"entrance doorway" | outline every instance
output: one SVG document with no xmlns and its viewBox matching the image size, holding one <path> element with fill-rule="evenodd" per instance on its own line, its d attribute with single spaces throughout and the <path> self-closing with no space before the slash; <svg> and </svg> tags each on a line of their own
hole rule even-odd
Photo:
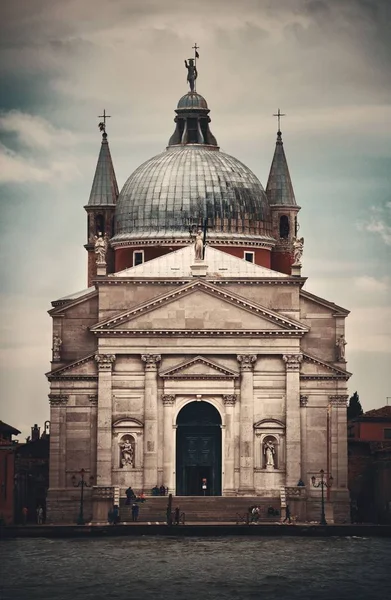
<svg viewBox="0 0 391 600">
<path fill-rule="evenodd" d="M 176 457 L 176 494 L 184 496 L 199 496 L 208 495 L 217 496 L 221 495 L 221 474 L 222 470 L 221 453 L 221 418 L 217 409 L 207 402 L 195 402 L 188 403 L 179 413 L 177 419 Z"/>
</svg>

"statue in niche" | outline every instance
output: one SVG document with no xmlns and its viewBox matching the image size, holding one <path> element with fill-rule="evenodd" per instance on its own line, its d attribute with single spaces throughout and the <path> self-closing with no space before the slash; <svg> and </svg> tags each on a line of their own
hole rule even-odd
<svg viewBox="0 0 391 600">
<path fill-rule="evenodd" d="M 96 256 L 96 265 L 106 265 L 106 254 L 108 246 L 108 238 L 107 234 L 103 237 L 101 231 L 97 234 L 99 235 L 94 237 L 95 242 L 94 243 L 94 249 Z"/>
<path fill-rule="evenodd" d="M 345 361 L 345 347 L 347 344 L 346 339 L 345 341 L 344 335 L 340 335 L 337 339 L 336 341 L 337 353 L 337 360 L 342 362 Z"/>
<path fill-rule="evenodd" d="M 300 238 L 294 238 L 293 245 L 293 257 L 294 263 L 292 264 L 299 265 L 301 264 L 301 259 L 303 254 L 304 238 Z"/>
<path fill-rule="evenodd" d="M 265 464 L 266 468 L 269 467 L 275 468 L 275 450 L 273 442 L 271 440 L 267 440 L 264 444 L 264 448 L 263 450 L 265 457 Z"/>
<path fill-rule="evenodd" d="M 195 255 L 195 260 L 198 261 L 203 260 L 203 237 L 202 232 L 200 229 L 196 235 L 194 247 Z"/>
<path fill-rule="evenodd" d="M 125 440 L 120 444 L 121 452 L 121 456 L 120 461 L 122 467 L 134 467 L 134 450 L 133 445 L 130 440 Z"/>
<path fill-rule="evenodd" d="M 188 71 L 187 78 L 188 84 L 189 82 L 191 92 L 194 92 L 195 86 L 195 79 L 196 81 L 198 75 L 197 70 L 194 59 L 188 59 L 188 63 L 185 59 L 185 67 L 186 67 Z"/>
<path fill-rule="evenodd" d="M 53 338 L 53 349 L 52 347 L 53 353 L 53 360 L 61 360 L 61 351 L 62 341 L 59 335 L 54 335 Z"/>
</svg>

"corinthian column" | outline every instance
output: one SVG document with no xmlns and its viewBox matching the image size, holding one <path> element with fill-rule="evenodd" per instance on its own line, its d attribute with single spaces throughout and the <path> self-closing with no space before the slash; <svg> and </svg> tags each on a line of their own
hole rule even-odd
<svg viewBox="0 0 391 600">
<path fill-rule="evenodd" d="M 240 463 L 239 486 L 239 491 L 247 493 L 254 493 L 254 430 L 253 432 L 254 416 L 253 383 L 253 366 L 257 359 L 257 355 L 247 354 L 242 355 L 238 355 L 237 359 L 240 364 L 241 377 L 240 380 Z"/>
<path fill-rule="evenodd" d="M 301 476 L 301 434 L 300 411 L 300 366 L 303 358 L 302 354 L 291 354 L 282 356 L 286 366 L 286 458 L 286 486 L 296 486 Z"/>
<path fill-rule="evenodd" d="M 115 361 L 115 355 L 111 354 L 96 354 L 95 357 L 98 367 L 98 399 L 97 422 L 97 467 L 96 476 L 97 486 L 110 486 L 112 481 L 112 377 L 112 368 Z"/>
<path fill-rule="evenodd" d="M 226 425 L 225 436 L 224 463 L 224 494 L 233 495 L 235 487 L 234 482 L 234 471 L 235 449 L 235 430 L 234 415 L 236 400 L 236 395 L 224 395 L 223 398 L 226 413 L 225 418 Z"/>
<path fill-rule="evenodd" d="M 173 434 L 172 420 L 173 408 L 175 401 L 175 395 L 162 395 L 164 421 L 163 424 L 163 484 L 172 492 L 174 485 L 172 476 L 174 471 L 172 462 Z"/>
<path fill-rule="evenodd" d="M 142 361 L 145 362 L 145 376 L 144 399 L 144 459 L 143 463 L 144 467 L 144 488 L 148 493 L 157 483 L 158 455 L 157 450 L 158 432 L 157 383 L 157 364 L 161 359 L 160 355 L 147 354 L 141 356 Z"/>
</svg>

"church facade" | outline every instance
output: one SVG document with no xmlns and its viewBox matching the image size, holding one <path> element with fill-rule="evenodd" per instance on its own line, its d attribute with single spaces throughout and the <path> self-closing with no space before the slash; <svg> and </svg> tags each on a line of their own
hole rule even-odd
<svg viewBox="0 0 391 600">
<path fill-rule="evenodd" d="M 344 323 L 349 311 L 302 289 L 306 279 L 300 273 L 304 239 L 298 237 L 297 205 L 279 129 L 266 191 L 253 173 L 237 159 L 221 152 L 211 131 L 208 102 L 193 89 L 181 98 L 176 109 L 175 130 L 165 151 L 141 165 L 118 191 L 104 121 L 101 125 L 103 138 L 87 210 L 88 228 L 88 289 L 53 302 L 50 312 L 53 322 L 53 361 L 49 374 L 51 421 L 48 517 L 51 522 L 71 521 L 77 513 L 80 491 L 73 484 L 81 468 L 85 469 L 86 512 L 96 522 L 106 521 L 108 509 L 122 498 L 130 485 L 136 493 L 151 494 L 152 487 L 164 485 L 175 496 L 229 496 L 289 506 L 301 520 L 318 520 L 320 492 L 310 481 L 322 470 L 334 479 L 327 495 L 327 511 L 338 522 L 348 517 L 346 403 L 348 373 L 346 369 Z"/>
</svg>

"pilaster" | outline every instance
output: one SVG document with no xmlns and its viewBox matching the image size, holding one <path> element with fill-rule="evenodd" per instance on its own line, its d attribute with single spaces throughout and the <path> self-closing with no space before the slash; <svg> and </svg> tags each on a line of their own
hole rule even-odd
<svg viewBox="0 0 391 600">
<path fill-rule="evenodd" d="M 49 486 L 51 489 L 58 488 L 66 488 L 66 408 L 68 401 L 68 395 L 53 393 L 49 395 L 50 411 L 50 455 L 49 478 Z"/>
<path fill-rule="evenodd" d="M 282 356 L 286 366 L 286 454 L 287 458 L 286 463 L 286 486 L 296 486 L 301 476 L 301 433 L 300 410 L 300 368 L 303 358 L 302 354 L 288 354 Z"/>
<path fill-rule="evenodd" d="M 347 405 L 348 395 L 330 395 L 329 400 L 331 407 L 331 473 L 334 477 L 333 488 L 347 488 L 348 470 L 347 443 Z"/>
<path fill-rule="evenodd" d="M 115 355 L 111 354 L 96 354 L 95 357 L 98 367 L 98 398 L 97 421 L 97 467 L 96 476 L 97 486 L 110 486 L 112 482 L 112 453 L 111 449 L 112 445 L 112 370 L 115 359 Z"/>
<path fill-rule="evenodd" d="M 239 485 L 239 492 L 250 494 L 254 493 L 254 430 L 253 432 L 254 418 L 253 383 L 253 368 L 258 356 L 252 354 L 244 354 L 236 356 L 240 366 L 240 462 Z"/>
<path fill-rule="evenodd" d="M 224 472 L 224 493 L 228 495 L 233 495 L 235 488 L 234 476 L 235 456 L 235 420 L 234 416 L 235 406 L 237 399 L 236 395 L 232 394 L 227 395 L 223 395 L 223 400 L 225 407 L 225 421 L 226 425 L 225 432 L 225 449 Z"/>
<path fill-rule="evenodd" d="M 308 475 L 307 474 L 307 412 L 308 396 L 300 395 L 300 419 L 301 441 L 301 478 L 306 485 L 310 485 L 307 479 Z"/>
<path fill-rule="evenodd" d="M 158 407 L 157 403 L 158 381 L 157 365 L 161 359 L 160 355 L 151 354 L 141 355 L 141 359 L 145 364 L 144 404 L 144 479 L 144 488 L 147 492 L 157 485 L 158 479 L 158 454 L 157 450 L 158 428 Z"/>
<path fill-rule="evenodd" d="M 173 478 L 174 466 L 172 463 L 173 457 L 173 438 L 174 434 L 173 423 L 173 408 L 175 404 L 175 395 L 162 395 L 163 411 L 163 446 L 164 450 L 163 459 L 163 485 L 169 488 L 170 493 L 174 488 L 174 482 Z"/>
</svg>

